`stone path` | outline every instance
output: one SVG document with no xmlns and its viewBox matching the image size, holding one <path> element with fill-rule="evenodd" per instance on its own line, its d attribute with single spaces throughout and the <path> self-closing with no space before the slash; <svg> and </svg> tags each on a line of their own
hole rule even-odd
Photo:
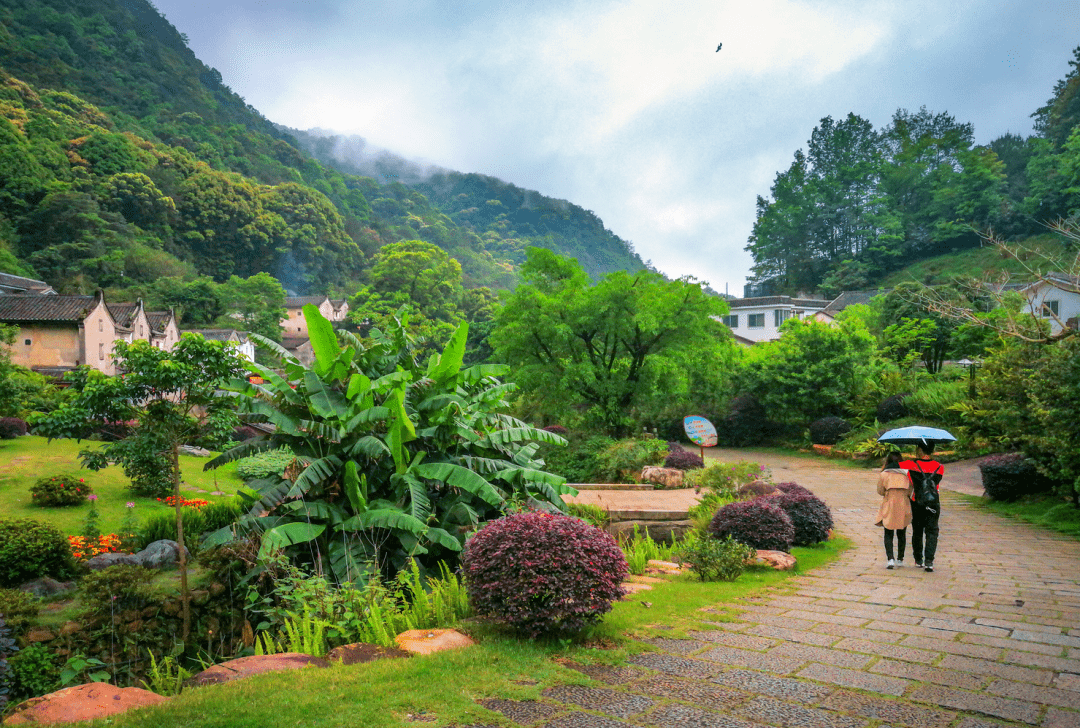
<svg viewBox="0 0 1080 728">
<path fill-rule="evenodd" d="M 838 529 L 856 542 L 837 562 L 791 580 L 793 593 L 738 606 L 747 609 L 734 623 L 717 623 L 687 639 L 653 639 L 657 651 L 636 655 L 620 668 L 580 667 L 608 688 L 552 687 L 538 702 L 485 701 L 485 706 L 522 725 L 550 728 L 614 728 L 626 725 L 691 728 L 877 728 L 982 728 L 1029 725 L 1051 728 L 1080 727 L 1080 543 L 971 508 L 953 493 L 944 493 L 941 537 L 934 574 L 910 568 L 885 570 L 880 530 L 871 524 L 880 499 L 874 491 L 875 472 L 846 469 L 831 463 L 753 454 L 752 458 L 769 464 L 777 481 L 793 480 L 810 488 L 831 504 Z M 975 488 L 969 468 L 957 467 L 953 487 L 970 492 Z M 737 459 L 738 453 L 714 453 L 725 459 Z"/>
</svg>

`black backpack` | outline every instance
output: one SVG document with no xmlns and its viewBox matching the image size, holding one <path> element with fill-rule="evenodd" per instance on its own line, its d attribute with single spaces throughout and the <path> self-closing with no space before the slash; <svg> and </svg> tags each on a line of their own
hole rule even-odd
<svg viewBox="0 0 1080 728">
<path fill-rule="evenodd" d="M 934 473 L 922 471 L 920 463 L 915 461 L 917 470 L 907 470 L 913 485 L 913 499 L 915 503 L 929 511 L 935 513 L 940 512 L 940 500 Z"/>
</svg>

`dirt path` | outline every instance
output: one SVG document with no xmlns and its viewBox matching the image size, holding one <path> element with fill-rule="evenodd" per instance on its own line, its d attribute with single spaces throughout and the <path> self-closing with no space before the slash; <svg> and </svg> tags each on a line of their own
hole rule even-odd
<svg viewBox="0 0 1080 728">
<path fill-rule="evenodd" d="M 629 725 L 671 727 L 774 728 L 991 728 L 1003 725 L 1037 725 L 1049 728 L 1077 728 L 1080 718 L 1080 543 L 975 509 L 949 491 L 943 494 L 942 532 L 934 574 L 910 568 L 885 570 L 880 530 L 871 524 L 878 505 L 873 471 L 847 468 L 828 461 L 745 452 L 713 451 L 714 457 L 752 459 L 770 466 L 777 481 L 792 480 L 810 488 L 830 504 L 839 530 L 856 542 L 838 561 L 792 580 L 795 592 L 749 605 L 736 623 L 719 623 L 684 640 L 653 639 L 657 651 L 633 656 L 625 666 L 589 672 L 609 688 L 558 687 L 548 690 L 540 703 L 501 702 L 500 712 L 521 724 L 549 728 L 613 728 Z M 944 487 L 971 493 L 973 467 L 962 463 L 947 469 Z"/>
</svg>

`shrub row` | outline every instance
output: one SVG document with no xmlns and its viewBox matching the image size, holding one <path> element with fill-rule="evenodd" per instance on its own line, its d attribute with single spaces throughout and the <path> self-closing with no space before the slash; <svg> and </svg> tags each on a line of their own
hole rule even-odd
<svg viewBox="0 0 1080 728">
<path fill-rule="evenodd" d="M 758 549 L 789 551 L 793 545 L 806 546 L 827 540 L 834 524 L 829 507 L 808 490 L 794 483 L 783 483 L 783 488 L 777 487 L 778 492 L 728 504 L 719 509 L 708 526 L 708 532 L 717 539 L 731 538 Z"/>
<path fill-rule="evenodd" d="M 1011 453 L 989 457 L 981 462 L 979 466 L 985 491 L 988 497 L 994 500 L 1011 501 L 1023 496 L 1048 491 L 1052 486 L 1052 482 L 1039 473 L 1034 462 L 1026 458 L 1023 453 Z"/>
<path fill-rule="evenodd" d="M 49 576 L 60 579 L 66 578 L 74 572 L 75 566 L 67 538 L 55 527 L 30 519 L 20 519 L 0 518 L 0 587 L 13 587 L 43 576 Z"/>
<path fill-rule="evenodd" d="M 14 417 L 0 417 L 0 439 L 14 439 L 27 434 L 27 424 L 24 420 Z"/>
</svg>

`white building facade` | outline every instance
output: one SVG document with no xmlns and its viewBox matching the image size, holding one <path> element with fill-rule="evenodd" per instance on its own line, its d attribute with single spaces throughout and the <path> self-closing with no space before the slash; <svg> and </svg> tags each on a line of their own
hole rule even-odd
<svg viewBox="0 0 1080 728">
<path fill-rule="evenodd" d="M 762 297 L 735 299 L 728 301 L 729 315 L 721 317 L 721 321 L 739 338 L 756 343 L 780 339 L 779 327 L 790 318 L 809 318 L 829 305 L 830 301 L 826 300 L 795 298 L 787 296 Z"/>
</svg>

